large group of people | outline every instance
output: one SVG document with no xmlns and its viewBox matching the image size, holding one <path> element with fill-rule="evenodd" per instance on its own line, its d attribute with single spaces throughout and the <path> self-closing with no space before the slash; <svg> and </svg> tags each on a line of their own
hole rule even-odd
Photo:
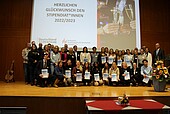
<svg viewBox="0 0 170 114">
<path fill-rule="evenodd" d="M 153 69 L 152 68 L 153 64 L 158 60 L 164 60 L 165 57 L 164 52 L 160 47 L 160 44 L 158 43 L 155 44 L 156 50 L 152 53 L 150 52 L 148 47 L 144 46 L 140 49 L 136 48 L 131 50 L 131 49 L 122 50 L 116 49 L 110 49 L 107 47 L 101 47 L 101 51 L 97 51 L 97 47 L 92 47 L 92 51 L 88 51 L 88 47 L 84 47 L 82 51 L 78 51 L 77 45 L 68 48 L 68 45 L 66 44 L 61 48 L 50 44 L 44 45 L 41 43 L 39 43 L 38 48 L 33 40 L 32 42 L 27 44 L 27 47 L 22 50 L 23 64 L 24 67 L 25 83 L 42 87 L 46 87 L 50 86 L 52 87 L 67 86 L 82 86 L 80 85 L 89 86 L 93 86 L 91 85 L 98 86 L 102 85 L 115 86 L 139 86 L 137 85 L 151 86 L 152 80 L 144 80 L 151 75 Z"/>
</svg>

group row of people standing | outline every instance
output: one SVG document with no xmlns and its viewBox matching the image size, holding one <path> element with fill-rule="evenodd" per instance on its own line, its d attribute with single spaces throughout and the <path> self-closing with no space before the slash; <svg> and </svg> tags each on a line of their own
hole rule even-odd
<svg viewBox="0 0 170 114">
<path fill-rule="evenodd" d="M 116 49 L 115 51 L 106 47 L 102 47 L 100 52 L 97 52 L 97 48 L 93 47 L 91 52 L 89 52 L 87 47 L 84 47 L 82 51 L 77 51 L 77 46 L 72 47 L 68 49 L 68 45 L 66 43 L 59 51 L 59 47 L 48 44 L 43 47 L 40 42 L 38 49 L 35 42 L 27 43 L 27 47 L 22 50 L 23 63 L 24 67 L 25 83 L 29 83 L 32 85 L 48 86 L 46 85 L 58 87 L 58 83 L 62 82 L 66 85 L 73 85 L 77 86 L 76 76 L 78 73 L 82 73 L 82 77 L 81 81 L 85 85 L 97 85 L 104 84 L 113 85 L 115 84 L 111 82 L 115 82 L 116 85 L 128 85 L 131 83 L 135 85 L 139 83 L 142 83 L 141 68 L 144 64 L 144 61 L 147 61 L 147 66 L 152 67 L 152 64 L 157 60 L 164 60 L 164 53 L 160 46 L 158 42 L 156 45 L 156 49 L 153 54 L 150 53 L 148 48 L 144 46 L 140 50 L 140 51 L 136 48 L 132 50 L 128 49 L 126 50 L 120 50 Z M 122 79 L 122 72 L 127 66 L 127 70 L 124 70 L 131 78 L 126 81 L 121 80 Z M 131 77 L 134 73 L 132 72 L 134 68 L 139 70 L 139 75 L 136 79 Z M 116 81 L 112 80 L 112 74 L 113 74 L 111 69 L 117 70 L 113 72 L 115 73 L 117 77 Z M 103 80 L 103 75 L 108 72 L 108 76 L 107 80 Z M 71 70 L 71 75 L 66 77 L 66 71 Z M 99 74 L 99 80 L 95 81 L 96 74 Z M 91 78 L 85 79 L 87 73 L 88 72 Z M 43 77 L 44 72 L 48 74 L 48 78 Z"/>
</svg>

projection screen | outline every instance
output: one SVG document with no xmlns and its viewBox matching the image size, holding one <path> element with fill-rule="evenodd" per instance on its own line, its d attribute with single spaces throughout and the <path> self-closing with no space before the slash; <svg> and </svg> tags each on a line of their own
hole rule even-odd
<svg viewBox="0 0 170 114">
<path fill-rule="evenodd" d="M 140 39 L 140 29 L 139 0 L 34 0 L 33 9 L 32 19 L 31 40 L 36 42 L 36 44 L 41 43 L 46 44 L 50 43 L 54 45 L 57 45 L 62 48 L 65 43 L 70 47 L 76 45 L 80 48 L 86 46 L 89 48 L 96 46 L 98 49 L 102 47 L 107 47 L 115 49 L 133 49 L 136 47 L 140 48 L 141 44 Z"/>
</svg>

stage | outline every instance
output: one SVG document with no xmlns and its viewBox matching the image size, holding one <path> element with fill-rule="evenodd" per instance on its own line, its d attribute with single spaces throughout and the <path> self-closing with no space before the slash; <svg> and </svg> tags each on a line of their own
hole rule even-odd
<svg viewBox="0 0 170 114">
<path fill-rule="evenodd" d="M 119 87 L 101 86 L 89 86 L 71 87 L 61 87 L 57 88 L 51 87 L 43 87 L 45 88 L 35 86 L 25 85 L 24 82 L 20 82 L 10 83 L 0 82 L 0 88 L 1 86 L 0 92 L 0 96 L 31 96 L 56 97 L 86 97 L 84 98 L 93 97 L 115 97 L 122 96 L 124 93 L 128 95 L 126 96 L 133 97 L 141 97 L 166 96 L 170 96 L 170 90 L 168 90 L 165 92 L 154 92 L 153 87 L 147 87 L 141 86 L 135 87 L 131 86 L 125 87 Z M 167 85 L 167 88 L 170 88 L 170 85 Z"/>
<path fill-rule="evenodd" d="M 69 87 L 61 87 L 57 88 L 51 87 L 43 87 L 45 88 L 35 86 L 27 85 L 23 82 L 6 83 L 1 81 L 0 84 L 1 89 L 0 90 L 0 106 L 2 107 L 7 106 L 23 106 L 27 107 L 27 113 L 30 114 L 39 113 L 43 114 L 42 113 L 46 114 L 47 112 L 49 113 L 53 113 L 57 111 L 59 114 L 61 113 L 65 113 L 72 112 L 76 114 L 81 114 L 86 113 L 85 102 L 85 100 L 104 100 L 117 99 L 117 97 L 122 96 L 125 92 L 129 98 L 130 99 L 153 99 L 157 101 L 167 105 L 170 106 L 170 91 L 169 89 L 164 92 L 155 92 L 153 91 L 153 87 L 145 87 L 141 86 L 135 87 L 121 87 L 99 86 L 91 86 Z M 167 85 L 167 88 L 170 88 L 170 85 Z M 68 110 L 64 110 L 63 108 L 64 107 Z"/>
</svg>

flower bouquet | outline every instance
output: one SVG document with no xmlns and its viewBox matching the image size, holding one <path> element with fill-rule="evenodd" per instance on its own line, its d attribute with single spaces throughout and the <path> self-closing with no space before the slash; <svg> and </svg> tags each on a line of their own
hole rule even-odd
<svg viewBox="0 0 170 114">
<path fill-rule="evenodd" d="M 156 65 L 154 69 L 153 70 L 153 79 L 152 77 L 153 81 L 154 90 L 158 92 L 165 91 L 166 85 L 166 81 L 168 81 L 170 77 L 169 78 L 168 68 L 164 66 L 164 65 L 163 61 L 157 61 L 155 65 Z"/>
</svg>

